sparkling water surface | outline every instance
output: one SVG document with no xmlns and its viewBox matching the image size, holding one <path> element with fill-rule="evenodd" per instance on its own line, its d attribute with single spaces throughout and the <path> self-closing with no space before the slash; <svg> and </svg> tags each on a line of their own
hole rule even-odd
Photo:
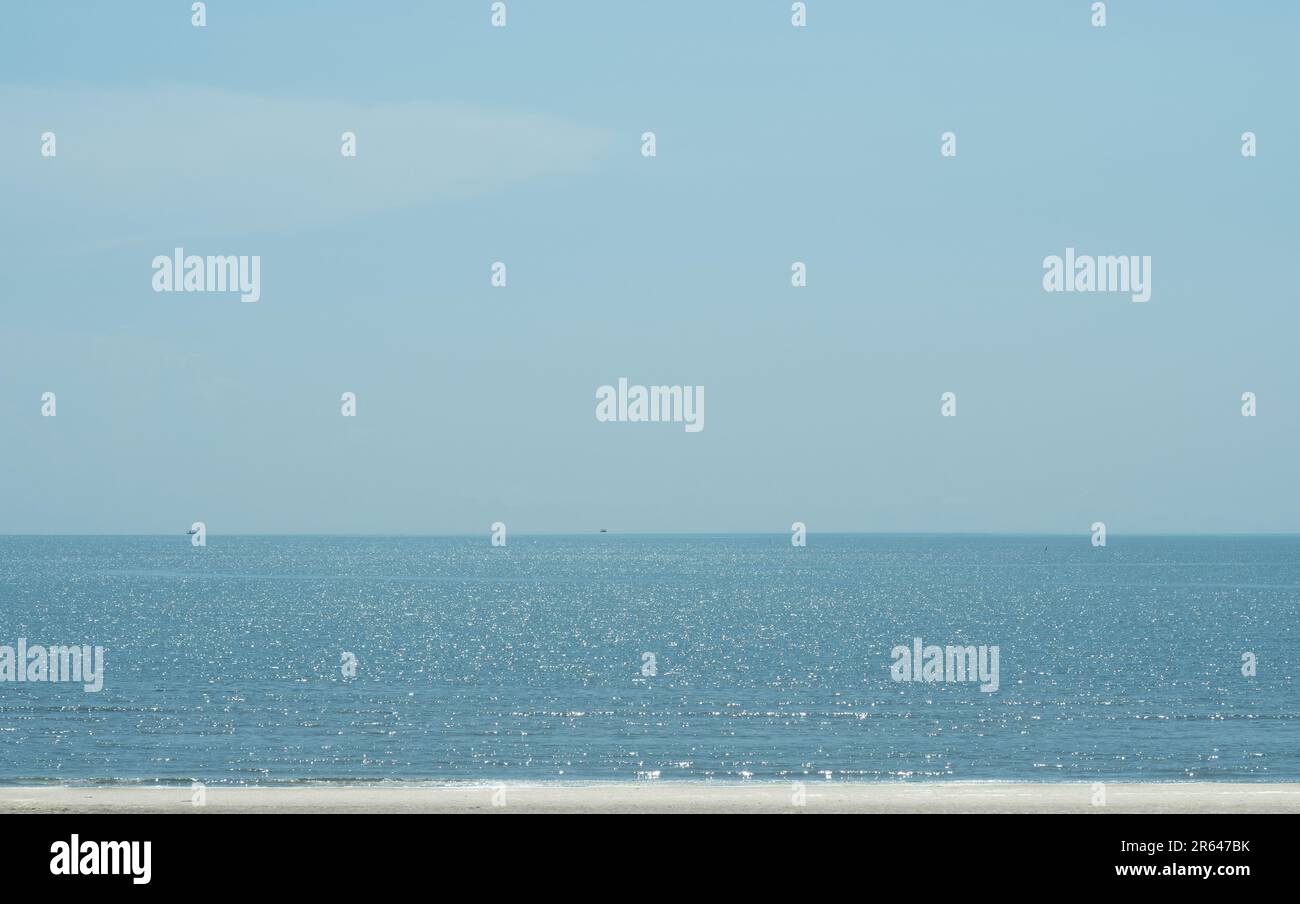
<svg viewBox="0 0 1300 904">
<path fill-rule="evenodd" d="M 492 548 L 487 538 L 210 536 L 206 548 L 193 548 L 187 537 L 0 537 L 0 644 L 91 644 L 106 647 L 104 689 L 88 694 L 77 684 L 0 683 L 0 782 L 276 782 L 417 780 L 802 779 L 828 771 L 844 780 L 1300 781 L 1300 709 L 1296 694 L 1300 537 L 1111 537 L 1107 548 L 1093 548 L 1088 537 L 811 535 L 807 548 L 793 548 L 787 536 L 594 536 L 510 537 L 507 548 Z M 984 694 L 976 683 L 901 683 L 891 680 L 891 649 L 916 637 L 933 644 L 994 644 L 1000 647 L 998 691 Z M 357 677 L 342 677 L 342 652 L 357 656 Z M 1259 659 L 1255 677 L 1241 674 L 1245 651 Z M 644 653 L 654 653 L 657 675 L 642 676 Z"/>
</svg>

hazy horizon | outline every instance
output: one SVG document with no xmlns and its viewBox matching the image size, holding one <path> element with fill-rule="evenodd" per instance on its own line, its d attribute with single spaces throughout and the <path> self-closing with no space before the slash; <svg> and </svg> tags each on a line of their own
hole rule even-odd
<svg viewBox="0 0 1300 904">
<path fill-rule="evenodd" d="M 510 531 L 508 535 L 511 539 L 545 537 L 625 536 L 662 537 L 781 537 L 788 542 L 790 531 L 726 531 L 720 530 L 650 531 L 607 529 L 592 530 Z M 889 537 L 979 537 L 1002 538 L 1016 537 L 1060 539 L 1081 538 L 1087 541 L 1091 536 L 1091 532 L 979 531 L 902 531 L 844 530 L 820 531 L 809 528 L 806 536 Z M 229 537 L 382 538 L 418 538 L 475 539 L 489 537 L 490 531 L 486 529 L 478 532 L 459 531 L 439 533 L 374 532 L 334 533 L 310 532 L 206 532 L 209 538 Z M 1107 533 L 1108 538 L 1195 538 L 1266 537 L 1289 538 L 1300 537 L 1300 532 L 1277 531 L 1271 532 L 1238 531 L 1217 533 L 1137 532 Z M 30 533 L 0 532 L 0 537 L 131 537 L 153 538 L 177 536 L 185 537 L 185 532 L 144 532 L 121 531 L 108 533 L 70 532 L 36 532 Z"/>
</svg>

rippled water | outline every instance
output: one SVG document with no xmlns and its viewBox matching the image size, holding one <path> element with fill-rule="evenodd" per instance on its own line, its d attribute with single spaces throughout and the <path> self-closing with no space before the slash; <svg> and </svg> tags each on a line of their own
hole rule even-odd
<svg viewBox="0 0 1300 904">
<path fill-rule="evenodd" d="M 95 695 L 73 685 L 0 683 L 0 781 L 150 781 L 451 780 L 804 777 L 828 770 L 845 779 L 1200 780 L 1300 780 L 1300 706 L 1296 694 L 1300 537 L 1120 538 L 1099 549 L 1082 537 L 811 536 L 807 549 L 792 548 L 787 535 L 511 537 L 507 548 L 492 548 L 486 538 L 212 537 L 202 550 L 177 537 L 0 537 L 0 643 L 94 643 L 106 647 L 105 688 Z M 928 643 L 998 644 L 1001 687 L 985 694 L 974 684 L 895 683 L 889 650 L 918 636 Z M 356 678 L 341 676 L 341 652 L 357 656 Z M 1241 675 L 1246 650 L 1258 656 L 1258 675 Z M 655 654 L 656 676 L 640 674 L 646 652 Z"/>
</svg>

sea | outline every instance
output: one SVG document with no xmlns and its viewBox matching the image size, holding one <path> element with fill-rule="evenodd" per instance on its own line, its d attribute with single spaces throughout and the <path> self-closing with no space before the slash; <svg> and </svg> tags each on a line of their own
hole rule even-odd
<svg viewBox="0 0 1300 904">
<path fill-rule="evenodd" d="M 103 688 L 95 693 L 76 683 L 0 680 L 0 784 L 152 783 L 457 782 L 653 780 L 1040 781 L 1300 781 L 1300 536 L 1122 537 L 1094 547 L 1091 535 L 810 535 L 802 548 L 788 534 L 515 536 L 494 548 L 487 533 L 473 537 L 208 536 L 202 548 L 185 536 L 0 536 L 0 644 L 102 646 Z M 998 648 L 997 687 L 968 680 L 898 680 L 898 649 L 922 645 Z"/>
</svg>

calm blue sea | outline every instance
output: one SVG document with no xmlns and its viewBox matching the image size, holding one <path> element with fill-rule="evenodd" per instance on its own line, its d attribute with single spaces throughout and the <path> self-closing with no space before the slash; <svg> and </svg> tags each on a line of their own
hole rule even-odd
<svg viewBox="0 0 1300 904">
<path fill-rule="evenodd" d="M 810 536 L 807 548 L 792 548 L 788 535 L 511 537 L 506 548 L 492 548 L 486 535 L 472 538 L 209 537 L 207 548 L 192 548 L 187 537 L 0 537 L 0 645 L 89 643 L 106 647 L 104 690 L 95 694 L 67 684 L 0 683 L 0 782 L 182 781 L 274 783 L 325 780 L 534 780 L 802 778 L 825 772 L 846 780 L 1300 780 L 1300 630 L 1300 537 L 1112 538 L 1106 548 L 1092 548 L 1089 537 Z M 890 650 L 919 636 L 926 642 L 999 645 L 1000 689 L 985 694 L 973 683 L 899 683 L 892 680 Z M 356 655 L 356 678 L 341 675 L 344 651 Z M 1258 657 L 1256 677 L 1241 674 L 1245 651 Z M 656 675 L 642 675 L 645 653 L 653 653 Z"/>
</svg>

